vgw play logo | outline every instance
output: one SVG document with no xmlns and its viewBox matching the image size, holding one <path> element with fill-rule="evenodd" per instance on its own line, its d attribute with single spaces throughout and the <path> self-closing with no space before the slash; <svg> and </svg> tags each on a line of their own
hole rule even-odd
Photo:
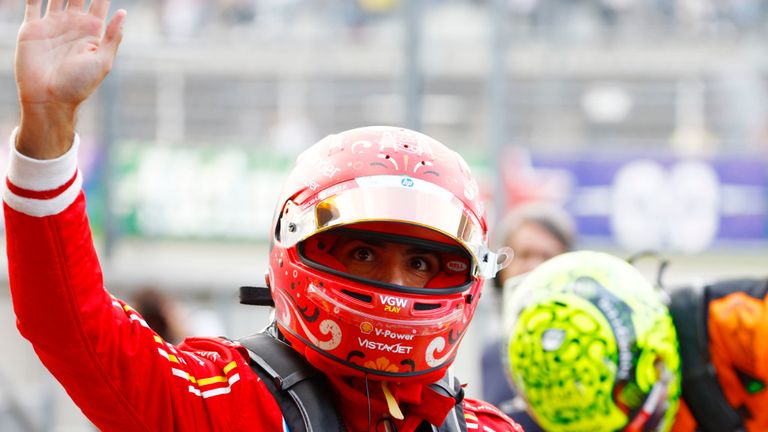
<svg viewBox="0 0 768 432">
<path fill-rule="evenodd" d="M 402 298 L 386 295 L 380 294 L 379 296 L 381 304 L 384 305 L 384 311 L 396 313 L 400 313 L 401 309 L 408 305 L 408 300 Z"/>
</svg>

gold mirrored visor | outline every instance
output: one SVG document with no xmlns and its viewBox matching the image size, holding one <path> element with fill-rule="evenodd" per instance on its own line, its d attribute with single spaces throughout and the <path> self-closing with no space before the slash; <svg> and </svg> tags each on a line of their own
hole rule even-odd
<svg viewBox="0 0 768 432">
<path fill-rule="evenodd" d="M 482 227 L 477 219 L 463 207 L 463 203 L 446 190 L 432 183 L 404 176 L 370 176 L 339 184 L 322 193 L 301 208 L 289 201 L 283 211 L 280 223 L 280 241 L 286 247 L 290 247 L 319 232 L 345 225 L 368 222 L 397 222 L 417 225 L 434 230 L 454 240 L 468 251 L 474 262 L 473 276 L 492 277 L 498 269 L 497 254 L 490 252 L 485 244 Z"/>
</svg>

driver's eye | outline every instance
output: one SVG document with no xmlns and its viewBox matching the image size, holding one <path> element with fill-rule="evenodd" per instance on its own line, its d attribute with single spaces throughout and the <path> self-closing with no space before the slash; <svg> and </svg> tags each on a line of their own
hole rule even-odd
<svg viewBox="0 0 768 432">
<path fill-rule="evenodd" d="M 415 257 L 410 260 L 410 262 L 411 268 L 418 271 L 429 271 L 430 269 L 429 263 L 423 258 L 419 257 Z"/>
<path fill-rule="evenodd" d="M 359 261 L 373 261 L 373 255 L 372 251 L 368 248 L 360 247 L 353 250 L 351 255 L 355 259 Z"/>
<path fill-rule="evenodd" d="M 435 272 L 436 269 L 439 268 L 439 263 L 434 259 L 427 257 L 417 256 L 419 257 L 414 257 L 409 260 L 409 264 L 412 270 L 425 273 L 430 273 Z"/>
</svg>

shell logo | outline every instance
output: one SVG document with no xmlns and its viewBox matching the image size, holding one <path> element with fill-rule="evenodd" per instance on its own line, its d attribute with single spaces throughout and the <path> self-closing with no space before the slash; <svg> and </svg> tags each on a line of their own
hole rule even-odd
<svg viewBox="0 0 768 432">
<path fill-rule="evenodd" d="M 371 333 L 373 330 L 373 326 L 371 323 L 367 322 L 364 322 L 360 324 L 360 329 L 362 333 L 367 334 Z"/>
</svg>

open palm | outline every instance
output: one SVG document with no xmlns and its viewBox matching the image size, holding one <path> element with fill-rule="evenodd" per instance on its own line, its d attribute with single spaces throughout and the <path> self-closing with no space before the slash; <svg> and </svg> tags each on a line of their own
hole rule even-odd
<svg viewBox="0 0 768 432">
<path fill-rule="evenodd" d="M 125 16 L 125 11 L 117 11 L 104 32 L 104 24 L 109 5 L 109 0 L 93 0 L 88 9 L 84 12 L 84 0 L 69 0 L 65 6 L 65 0 L 50 0 L 45 16 L 41 17 L 41 0 L 27 0 L 25 18 L 19 32 L 16 54 L 15 70 L 20 102 L 24 105 L 69 105 L 75 107 L 92 93 L 110 69 L 122 36 L 122 27 Z"/>
</svg>

